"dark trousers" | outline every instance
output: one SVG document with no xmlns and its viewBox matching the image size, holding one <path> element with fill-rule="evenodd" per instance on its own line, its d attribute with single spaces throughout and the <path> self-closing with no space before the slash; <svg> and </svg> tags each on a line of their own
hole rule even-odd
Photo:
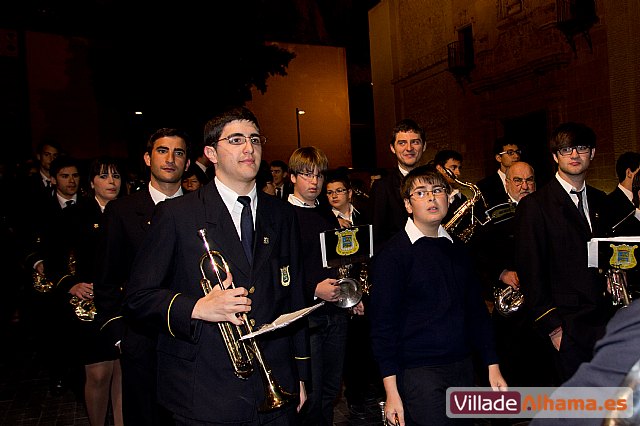
<svg viewBox="0 0 640 426">
<path fill-rule="evenodd" d="M 175 425 L 178 426 L 267 426 L 291 426 L 298 425 L 300 420 L 296 410 L 296 404 L 291 404 L 274 412 L 264 413 L 258 413 L 254 421 L 236 424 L 232 423 L 216 423 L 202 422 L 176 415 L 174 415 Z"/>
<path fill-rule="evenodd" d="M 311 389 L 307 388 L 308 398 L 305 404 L 303 420 L 303 425 L 320 425 L 333 426 L 333 418 L 334 402 L 339 393 L 341 386 L 347 335 L 347 317 L 346 312 L 340 311 L 327 314 L 309 316 L 309 326 L 311 353 Z"/>
<path fill-rule="evenodd" d="M 378 367 L 374 359 L 371 346 L 370 331 L 370 319 L 366 316 L 355 316 L 349 319 L 348 324 L 348 333 L 344 371 L 344 382 L 345 388 L 344 393 L 349 404 L 364 404 L 367 399 L 374 397 L 384 397 L 384 390 Z"/>
<path fill-rule="evenodd" d="M 472 425 L 471 419 L 452 419 L 446 416 L 446 390 L 450 387 L 470 387 L 474 386 L 473 373 L 473 367 L 471 357 L 467 359 L 449 364 L 434 366 L 427 366 L 403 370 L 397 377 L 398 389 L 403 403 L 405 422 L 407 426 L 419 425 L 423 426 L 430 425 L 436 426 L 451 425 Z"/>
<path fill-rule="evenodd" d="M 153 426 L 162 425 L 166 426 L 174 424 L 170 413 L 157 403 L 157 358 L 154 340 L 129 330 L 122 343 L 123 351 L 120 359 L 122 374 L 123 417 L 125 425 L 144 425 Z"/>
</svg>

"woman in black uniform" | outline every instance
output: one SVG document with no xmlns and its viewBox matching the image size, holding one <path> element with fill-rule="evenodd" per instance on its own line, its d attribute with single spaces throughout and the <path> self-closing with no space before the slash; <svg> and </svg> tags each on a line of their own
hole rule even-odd
<svg viewBox="0 0 640 426">
<path fill-rule="evenodd" d="M 119 351 L 103 339 L 97 324 L 93 321 L 83 321 L 77 320 L 76 324 L 79 328 L 79 333 L 83 338 L 77 340 L 80 345 L 78 352 L 85 367 L 86 378 L 84 392 L 89 419 L 91 426 L 100 426 L 104 425 L 110 398 L 115 425 L 122 425 L 122 402 L 121 373 L 119 361 Z M 88 210 L 87 227 L 83 242 L 84 248 L 78 254 L 78 265 L 77 270 L 78 276 L 87 281 L 93 283 L 95 276 L 98 248 L 101 243 L 102 221 L 102 215 L 106 204 L 118 197 L 122 183 L 120 170 L 115 160 L 105 157 L 101 157 L 92 162 L 89 172 L 89 182 L 94 196 L 91 206 Z M 92 292 L 89 299 L 93 299 Z"/>
</svg>

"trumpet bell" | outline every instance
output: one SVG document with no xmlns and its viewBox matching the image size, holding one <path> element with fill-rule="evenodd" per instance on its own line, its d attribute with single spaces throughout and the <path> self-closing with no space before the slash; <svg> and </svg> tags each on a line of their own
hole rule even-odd
<svg viewBox="0 0 640 426">
<path fill-rule="evenodd" d="M 337 301 L 333 303 L 340 308 L 350 308 L 356 305 L 361 301 L 363 292 L 359 282 L 352 278 L 346 277 L 337 280 L 335 285 L 340 287 L 340 292 Z"/>
<path fill-rule="evenodd" d="M 524 298 L 522 293 L 510 286 L 508 286 L 500 290 L 496 289 L 494 296 L 495 304 L 494 302 L 494 307 L 502 316 L 509 317 L 519 310 L 519 309 L 524 302 Z"/>
</svg>

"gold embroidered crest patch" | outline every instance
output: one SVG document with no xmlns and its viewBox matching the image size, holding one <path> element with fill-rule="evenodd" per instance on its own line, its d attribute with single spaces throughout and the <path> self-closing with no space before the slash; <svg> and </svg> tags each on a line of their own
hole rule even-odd
<svg viewBox="0 0 640 426">
<path fill-rule="evenodd" d="M 631 246 L 626 244 L 617 245 L 609 244 L 613 251 L 612 257 L 610 258 L 609 262 L 611 266 L 621 269 L 631 269 L 635 267 L 637 263 L 634 252 L 638 245 Z"/>
<path fill-rule="evenodd" d="M 338 237 L 338 242 L 336 248 L 336 253 L 342 256 L 346 256 L 354 254 L 358 252 L 359 248 L 359 244 L 356 238 L 357 228 L 353 228 L 351 229 L 347 229 L 334 232 Z"/>
<path fill-rule="evenodd" d="M 281 278 L 281 285 L 285 287 L 290 285 L 290 280 L 289 265 L 287 265 L 280 268 Z"/>
</svg>

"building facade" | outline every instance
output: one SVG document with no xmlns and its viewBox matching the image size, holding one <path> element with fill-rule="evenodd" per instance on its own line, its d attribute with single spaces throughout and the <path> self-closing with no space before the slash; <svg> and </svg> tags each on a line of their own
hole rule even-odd
<svg viewBox="0 0 640 426">
<path fill-rule="evenodd" d="M 549 135 L 558 124 L 568 121 L 582 122 L 593 128 L 598 137 L 597 154 L 588 175 L 589 183 L 608 192 L 617 185 L 614 166 L 617 155 L 629 150 L 637 151 L 640 140 L 640 35 L 633 24 L 640 20 L 640 3 L 632 0 L 453 0 L 444 2 L 428 0 L 383 0 L 369 11 L 376 134 L 379 165 L 385 161 L 394 162 L 388 148 L 390 131 L 397 119 L 411 117 L 423 124 L 427 133 L 427 162 L 438 149 L 449 148 L 460 151 L 464 157 L 463 180 L 476 181 L 497 169 L 491 150 L 497 137 L 513 138 L 524 150 L 523 159 L 534 164 L 540 183 L 547 181 L 555 172 L 548 146 Z"/>
</svg>

